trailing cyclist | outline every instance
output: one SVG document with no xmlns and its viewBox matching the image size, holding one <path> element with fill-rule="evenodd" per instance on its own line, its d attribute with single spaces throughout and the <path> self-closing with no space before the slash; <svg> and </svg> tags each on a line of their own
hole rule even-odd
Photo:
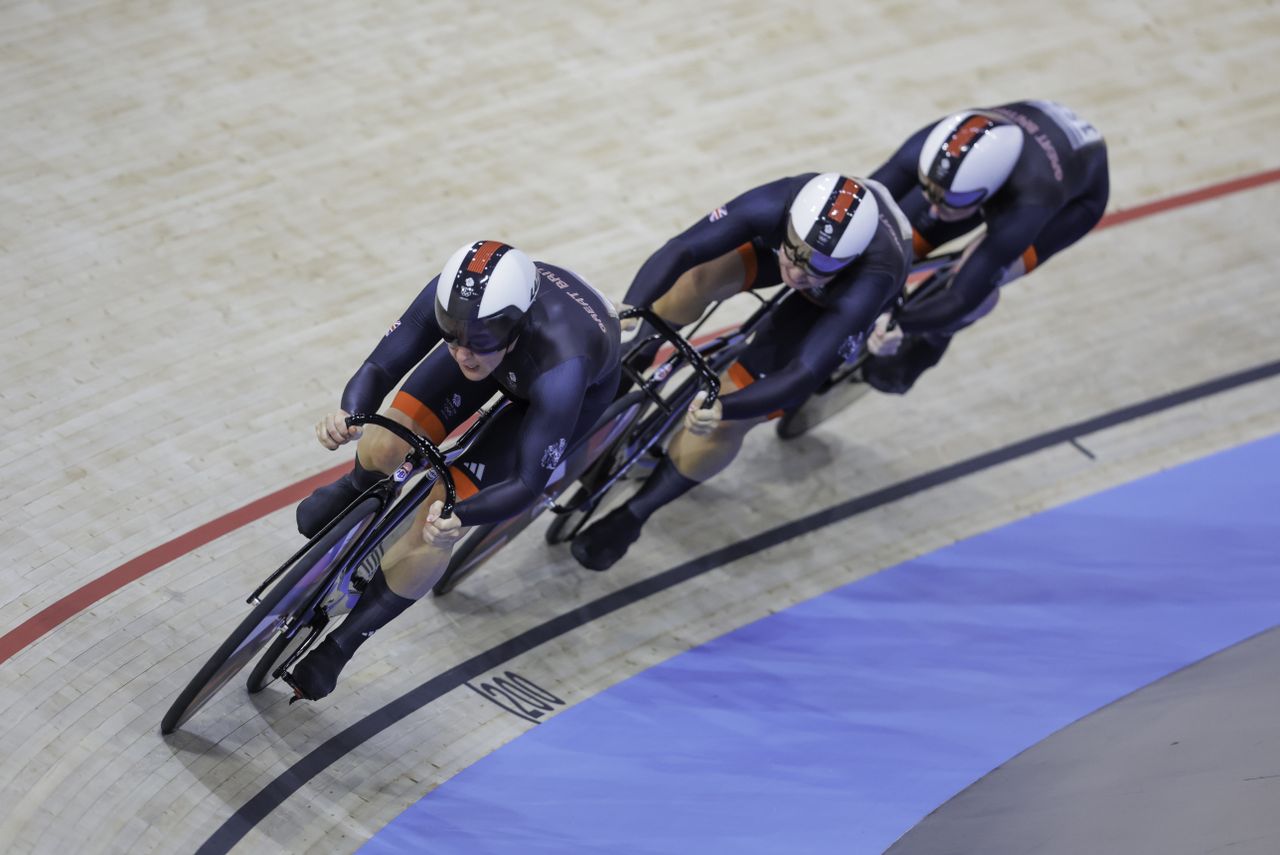
<svg viewBox="0 0 1280 855">
<path fill-rule="evenodd" d="M 365 639 L 427 593 L 446 568 L 452 548 L 468 527 L 505 520 L 529 508 L 551 478 L 567 448 L 593 424 L 615 396 L 619 378 L 620 327 L 613 304 L 570 270 L 531 259 L 519 250 L 497 241 L 478 241 L 458 249 L 383 338 L 345 386 L 340 408 L 317 423 L 316 438 L 330 451 L 358 438 L 354 470 L 306 498 L 297 508 L 298 530 L 309 538 L 365 490 L 403 462 L 409 445 L 383 428 L 372 427 L 363 433 L 345 424 L 348 414 L 374 411 L 401 378 L 417 365 L 383 414 L 438 443 L 500 390 L 513 401 L 451 470 L 459 496 L 454 515 L 443 520 L 436 490 L 422 503 L 411 529 L 388 548 L 370 583 L 346 619 L 284 677 L 299 698 L 314 700 L 331 693 L 342 668 Z"/>
<path fill-rule="evenodd" d="M 968 244 L 948 286 L 879 317 L 867 344 L 870 356 L 861 368 L 863 381 L 884 392 L 904 394 L 924 372 L 939 361 L 955 333 L 993 310 L 1001 286 L 1043 265 L 1053 255 L 1082 238 L 1103 216 L 1109 192 L 1106 145 L 1099 131 L 1063 105 L 1046 101 L 1021 101 L 990 108 L 961 111 L 915 132 L 872 177 L 888 188 L 912 224 L 914 251 L 918 257 L 985 224 L 986 231 Z"/>
<path fill-rule="evenodd" d="M 661 462 L 630 500 L 577 535 L 570 549 L 581 564 L 593 570 L 606 570 L 623 556 L 652 512 L 724 469 L 736 455 L 748 430 L 807 398 L 839 364 L 854 360 L 874 319 L 901 293 L 911 256 L 911 229 L 886 189 L 874 181 L 830 173 L 810 173 L 774 181 L 741 194 L 668 242 L 643 264 L 626 295 L 626 304 L 651 307 L 660 317 L 677 326 L 695 321 L 709 304 L 742 291 L 784 283 L 796 293 L 769 316 L 739 360 L 721 377 L 722 398 L 706 409 L 701 395 L 695 398 Z M 643 366 L 653 357 L 652 350 L 642 351 L 637 361 Z"/>
</svg>

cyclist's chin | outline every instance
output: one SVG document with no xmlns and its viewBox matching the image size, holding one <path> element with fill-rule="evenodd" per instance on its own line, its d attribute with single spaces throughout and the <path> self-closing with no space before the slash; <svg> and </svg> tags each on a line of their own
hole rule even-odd
<svg viewBox="0 0 1280 855">
<path fill-rule="evenodd" d="M 806 292 L 811 291 L 818 287 L 821 283 L 805 279 L 794 279 L 784 277 L 783 281 L 786 286 L 794 290 L 801 292 Z"/>
</svg>

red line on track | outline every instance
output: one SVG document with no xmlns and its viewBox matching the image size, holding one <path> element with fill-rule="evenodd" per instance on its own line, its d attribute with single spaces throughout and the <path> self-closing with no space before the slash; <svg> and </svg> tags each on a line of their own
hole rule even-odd
<svg viewBox="0 0 1280 855">
<path fill-rule="evenodd" d="M 351 466 L 349 462 L 324 471 L 266 496 L 149 550 L 66 595 L 0 637 L 0 664 L 5 661 L 53 629 L 117 590 L 180 557 L 262 517 L 295 503 L 308 495 L 317 487 L 332 481 Z M 1095 229 L 1102 229 L 1265 185 L 1280 180 L 1280 169 L 1273 169 L 1169 197 L 1106 215 Z"/>
<path fill-rule="evenodd" d="M 304 498 L 316 488 L 333 480 L 352 466 L 349 461 L 270 494 L 160 545 L 132 559 L 61 598 L 0 637 L 0 664 L 57 626 L 115 591 L 166 564 L 220 537 Z"/>
<path fill-rule="evenodd" d="M 1158 200 L 1128 209 L 1116 211 L 1106 215 L 1095 229 L 1102 229 L 1216 198 L 1251 189 L 1280 180 L 1280 169 L 1275 169 L 1228 181 Z"/>
</svg>

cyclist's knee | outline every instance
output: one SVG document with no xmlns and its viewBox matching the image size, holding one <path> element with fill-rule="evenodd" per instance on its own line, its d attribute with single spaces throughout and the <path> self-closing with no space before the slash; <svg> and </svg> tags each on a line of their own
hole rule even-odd
<svg viewBox="0 0 1280 855">
<path fill-rule="evenodd" d="M 362 464 L 367 468 L 389 474 L 402 463 L 410 449 L 408 444 L 388 431 L 375 426 L 367 427 L 356 449 Z M 390 416 L 394 417 L 395 411 L 391 411 Z M 408 425 L 415 429 L 413 425 Z"/>
<path fill-rule="evenodd" d="M 689 452 L 694 453 L 710 452 L 714 450 L 734 449 L 741 445 L 747 433 L 763 420 L 759 419 L 743 419 L 739 420 L 722 420 L 707 434 L 696 435 L 683 428 L 677 435 L 678 444 Z"/>
</svg>

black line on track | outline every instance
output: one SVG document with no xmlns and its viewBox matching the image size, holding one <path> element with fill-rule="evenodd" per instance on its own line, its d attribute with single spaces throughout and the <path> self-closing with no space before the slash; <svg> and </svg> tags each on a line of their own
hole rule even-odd
<svg viewBox="0 0 1280 855">
<path fill-rule="evenodd" d="M 1078 450 L 1083 455 L 1092 460 L 1096 459 L 1095 455 L 1075 438 L 1070 439 L 1070 444 Z"/>
<path fill-rule="evenodd" d="M 867 493 L 713 551 L 586 604 L 516 636 L 445 671 L 351 725 L 310 752 L 246 802 L 213 833 L 197 851 L 197 855 L 224 855 L 279 805 L 342 756 L 449 691 L 538 646 L 608 614 L 739 559 L 895 501 L 1074 439 L 1193 401 L 1280 375 L 1280 359 L 1153 398 L 1077 423 L 1058 428 Z"/>
</svg>

